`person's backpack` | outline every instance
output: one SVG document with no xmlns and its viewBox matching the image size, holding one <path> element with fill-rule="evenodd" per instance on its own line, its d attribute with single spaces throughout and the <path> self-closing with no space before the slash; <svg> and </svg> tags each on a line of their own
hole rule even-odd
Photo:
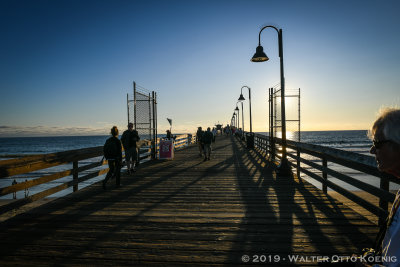
<svg viewBox="0 0 400 267">
<path fill-rule="evenodd" d="M 111 138 L 107 139 L 103 147 L 104 157 L 107 159 L 115 159 L 117 158 L 119 154 L 118 152 L 118 148 L 114 141 L 113 140 L 112 136 Z"/>
<path fill-rule="evenodd" d="M 207 131 L 207 132 L 204 133 L 202 139 L 203 143 L 207 144 L 211 144 L 213 136 L 212 133 Z"/>
</svg>

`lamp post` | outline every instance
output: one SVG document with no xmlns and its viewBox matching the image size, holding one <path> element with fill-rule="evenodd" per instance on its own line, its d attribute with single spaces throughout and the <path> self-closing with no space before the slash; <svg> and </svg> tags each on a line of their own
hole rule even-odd
<svg viewBox="0 0 400 267">
<path fill-rule="evenodd" d="M 237 126 L 238 130 L 240 126 L 240 111 L 238 107 L 237 108 L 237 104 L 235 110 L 236 112 L 237 110 Z"/>
<path fill-rule="evenodd" d="M 252 123 L 251 106 L 251 89 L 247 86 L 242 86 L 241 91 L 240 97 L 239 97 L 238 101 L 241 101 L 243 103 L 244 100 L 245 102 L 245 98 L 243 97 L 242 90 L 244 87 L 248 88 L 249 94 L 249 106 L 250 122 L 250 133 L 252 133 Z"/>
<path fill-rule="evenodd" d="M 241 101 L 242 115 L 242 132 L 241 130 L 242 134 L 242 138 L 243 137 L 244 131 L 244 117 L 243 106 L 243 102 Z"/>
<path fill-rule="evenodd" d="M 263 52 L 263 48 L 260 42 L 261 32 L 267 28 L 271 28 L 275 29 L 278 34 L 278 40 L 280 63 L 281 99 L 281 113 L 282 119 L 281 117 L 282 125 L 282 157 L 280 165 L 278 167 L 278 173 L 283 176 L 291 174 L 291 169 L 288 162 L 287 157 L 286 148 L 287 144 L 286 139 L 286 127 L 285 104 L 285 84 L 283 62 L 283 54 L 282 33 L 282 29 L 278 29 L 274 26 L 264 26 L 259 33 L 259 43 L 255 53 L 251 60 L 253 62 L 261 62 L 269 60 L 268 56 Z"/>
<path fill-rule="evenodd" d="M 251 106 L 251 91 L 250 87 L 246 86 L 242 86 L 241 91 L 240 97 L 239 97 L 238 101 L 241 101 L 243 106 L 243 101 L 244 103 L 245 99 L 242 92 L 243 88 L 248 88 L 249 96 L 249 105 L 250 123 L 250 134 L 246 136 L 246 138 L 247 148 L 251 149 L 254 148 L 254 136 L 252 130 L 252 123 Z M 243 115 L 243 112 L 242 113 Z"/>
</svg>

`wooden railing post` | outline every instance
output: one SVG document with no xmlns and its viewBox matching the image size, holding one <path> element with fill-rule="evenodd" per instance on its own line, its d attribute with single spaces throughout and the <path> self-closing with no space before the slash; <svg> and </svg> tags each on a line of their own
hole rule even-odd
<svg viewBox="0 0 400 267">
<path fill-rule="evenodd" d="M 297 154 L 297 177 L 300 178 L 300 155 L 301 157 L 300 153 L 300 149 L 298 147 L 296 148 Z"/>
<path fill-rule="evenodd" d="M 380 189 L 387 191 L 389 191 L 389 181 L 385 175 L 381 175 L 380 184 Z M 388 201 L 384 200 L 381 196 L 379 199 L 379 207 L 384 210 L 387 211 L 388 209 Z M 381 213 L 379 216 L 379 220 L 378 222 L 380 226 L 386 223 L 386 215 Z"/>
<path fill-rule="evenodd" d="M 327 162 L 326 158 L 322 158 L 323 169 L 322 176 L 325 181 L 327 181 Z M 326 193 L 327 193 L 327 184 L 325 183 L 323 183 L 323 192 Z"/>
<path fill-rule="evenodd" d="M 153 161 L 156 157 L 156 150 L 155 143 L 154 139 L 152 140 L 151 141 L 151 158 Z"/>
<path fill-rule="evenodd" d="M 275 159 L 275 151 L 276 153 L 275 147 L 276 149 L 275 145 L 275 141 L 273 137 L 270 139 L 271 158 L 274 163 Z"/>
<path fill-rule="evenodd" d="M 78 178 L 78 161 L 73 161 L 73 179 L 74 183 L 73 188 L 73 192 L 79 191 L 78 190 L 78 182 L 77 184 Z"/>
<path fill-rule="evenodd" d="M 189 134 L 187 135 L 188 143 L 187 145 L 190 145 L 192 142 L 192 134 Z"/>
</svg>

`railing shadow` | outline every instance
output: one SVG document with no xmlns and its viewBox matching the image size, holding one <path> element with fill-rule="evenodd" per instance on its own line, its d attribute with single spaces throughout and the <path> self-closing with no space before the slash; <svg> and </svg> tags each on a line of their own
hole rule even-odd
<svg viewBox="0 0 400 267">
<path fill-rule="evenodd" d="M 235 152 L 235 166 L 238 170 L 238 182 L 246 208 L 246 214 L 241 225 L 241 229 L 237 235 L 235 244 L 230 255 L 230 261 L 238 263 L 243 262 L 241 256 L 246 255 L 250 256 L 250 261 L 254 260 L 256 256 L 267 255 L 267 262 L 273 263 L 273 258 L 268 259 L 268 255 L 278 255 L 287 259 L 289 255 L 305 253 L 317 256 L 344 255 L 349 255 L 360 252 L 362 248 L 373 244 L 373 237 L 369 234 L 361 232 L 357 225 L 348 219 L 336 202 L 330 197 L 325 196 L 322 191 L 310 190 L 313 186 L 293 177 L 276 177 L 274 165 L 269 162 L 266 155 L 257 150 L 247 150 L 242 142 L 235 139 L 232 145 Z M 310 240 L 314 248 L 302 248 L 302 240 Z M 355 248 L 359 251 L 345 250 L 347 248 Z M 329 199 L 327 204 L 323 199 Z M 259 203 L 263 203 L 260 207 Z"/>
<path fill-rule="evenodd" d="M 38 242 L 37 238 L 45 239 L 52 236 L 58 230 L 58 226 L 53 224 L 58 223 L 60 227 L 67 227 L 75 224 L 86 217 L 115 204 L 112 200 L 123 202 L 146 190 L 162 183 L 182 173 L 195 167 L 202 163 L 197 163 L 178 170 L 163 174 L 158 178 L 150 180 L 146 182 L 147 177 L 139 175 L 140 171 L 145 169 L 149 165 L 153 165 L 152 174 L 156 174 L 160 172 L 166 173 L 167 169 L 174 169 L 174 164 L 166 164 L 162 161 L 155 161 L 151 163 L 141 164 L 138 169 L 138 176 L 129 177 L 130 179 L 121 179 L 126 186 L 134 184 L 139 184 L 128 191 L 122 187 L 118 189 L 112 189 L 105 191 L 101 188 L 100 183 L 91 186 L 33 209 L 26 213 L 20 214 L 1 223 L 0 228 L 8 230 L 0 234 L 3 239 L 10 240 L 14 239 L 15 230 L 25 224 L 29 225 L 29 229 L 25 227 L 24 231 L 23 242 L 12 242 L 5 247 L 0 252 L 0 259 L 12 254 L 21 248 L 25 248 L 33 245 Z M 126 223 L 131 223 L 143 213 L 156 207 L 163 202 L 177 194 L 188 186 L 205 177 L 203 176 L 187 183 L 188 184 L 172 193 L 167 197 L 156 203 L 150 204 L 150 206 L 141 212 L 127 217 L 124 221 L 115 224 L 95 240 L 87 245 L 88 249 L 94 247 L 99 243 L 113 235 L 115 231 L 122 229 Z M 69 250 L 65 255 L 75 257 L 80 255 L 85 252 L 78 248 Z M 80 205 L 80 201 L 88 203 Z M 62 211 L 60 215 L 57 211 Z"/>
</svg>

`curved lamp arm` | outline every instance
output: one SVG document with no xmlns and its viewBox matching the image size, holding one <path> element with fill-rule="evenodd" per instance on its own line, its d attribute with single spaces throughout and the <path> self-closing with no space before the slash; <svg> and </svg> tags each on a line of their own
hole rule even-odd
<svg viewBox="0 0 400 267">
<path fill-rule="evenodd" d="M 279 29 L 274 26 L 270 25 L 266 26 L 265 26 L 260 30 L 259 35 L 259 46 L 261 46 L 261 42 L 260 41 L 261 37 L 261 33 L 264 29 L 269 28 L 274 28 L 278 35 L 279 57 L 283 58 L 283 54 L 282 39 L 282 29 Z"/>
</svg>

